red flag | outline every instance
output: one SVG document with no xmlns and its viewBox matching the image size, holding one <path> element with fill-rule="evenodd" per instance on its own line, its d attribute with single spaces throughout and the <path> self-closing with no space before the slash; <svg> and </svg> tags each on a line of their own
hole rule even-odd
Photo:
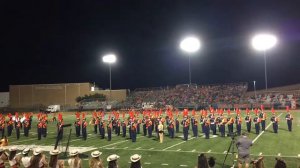
<svg viewBox="0 0 300 168">
<path fill-rule="evenodd" d="M 264 105 L 262 103 L 261 107 L 261 110 L 264 111 Z"/>
<path fill-rule="evenodd" d="M 63 118 L 61 113 L 59 113 L 58 115 L 58 119 L 60 122 Z"/>
<path fill-rule="evenodd" d="M 286 111 L 289 112 L 290 110 L 289 106 L 286 106 Z"/>
<path fill-rule="evenodd" d="M 274 115 L 275 112 L 274 107 L 272 107 L 271 111 Z"/>
<path fill-rule="evenodd" d="M 76 112 L 75 117 L 76 115 L 76 119 L 80 119 L 80 112 Z"/>
<path fill-rule="evenodd" d="M 231 113 L 231 112 L 229 108 L 228 107 L 227 114 L 230 115 Z"/>
</svg>

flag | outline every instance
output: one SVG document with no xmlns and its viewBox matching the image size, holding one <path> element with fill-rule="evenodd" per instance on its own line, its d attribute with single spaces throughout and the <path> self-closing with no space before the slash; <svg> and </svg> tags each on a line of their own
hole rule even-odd
<svg viewBox="0 0 300 168">
<path fill-rule="evenodd" d="M 271 111 L 274 115 L 275 112 L 274 107 L 272 107 Z"/>
<path fill-rule="evenodd" d="M 290 110 L 289 106 L 286 106 L 286 111 L 289 112 Z"/>
</svg>

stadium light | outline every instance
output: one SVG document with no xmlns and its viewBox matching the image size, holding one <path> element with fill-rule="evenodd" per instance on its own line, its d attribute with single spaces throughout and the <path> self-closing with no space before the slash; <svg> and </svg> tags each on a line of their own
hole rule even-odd
<svg viewBox="0 0 300 168">
<path fill-rule="evenodd" d="M 266 61 L 267 61 L 266 55 L 266 51 L 274 47 L 277 43 L 277 37 L 275 35 L 269 34 L 258 34 L 253 37 L 251 42 L 254 49 L 258 51 L 263 51 L 264 55 L 265 69 L 265 86 L 266 90 L 268 89 L 267 78 L 267 65 Z"/>
<path fill-rule="evenodd" d="M 104 55 L 102 58 L 102 60 L 103 62 L 108 64 L 109 65 L 109 69 L 110 81 L 110 91 L 112 89 L 112 85 L 111 82 L 112 84 L 111 79 L 111 64 L 115 63 L 117 58 L 116 57 L 114 54 L 106 54 L 108 55 Z"/>
<path fill-rule="evenodd" d="M 193 53 L 197 52 L 200 49 L 201 45 L 200 41 L 197 37 L 189 36 L 191 37 L 187 37 L 183 39 L 180 43 L 180 49 L 188 53 L 189 63 L 189 83 L 191 86 L 191 71 L 190 58 L 192 54 Z"/>
</svg>

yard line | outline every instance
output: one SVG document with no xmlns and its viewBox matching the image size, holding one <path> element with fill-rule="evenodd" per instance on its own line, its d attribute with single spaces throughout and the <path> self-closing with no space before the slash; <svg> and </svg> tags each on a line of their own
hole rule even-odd
<svg viewBox="0 0 300 168">
<path fill-rule="evenodd" d="M 172 148 L 186 142 L 188 141 L 183 141 L 181 142 L 180 142 L 171 146 L 164 149 L 162 150 L 164 151 L 168 149 Z M 190 138 L 190 140 L 196 138 L 194 137 L 192 138 Z"/>
<path fill-rule="evenodd" d="M 143 163 L 146 164 L 148 165 L 152 163 L 147 162 Z"/>
<path fill-rule="evenodd" d="M 141 147 L 137 147 L 139 148 L 135 148 L 137 149 L 141 149 Z"/>
<path fill-rule="evenodd" d="M 278 153 L 278 156 L 281 156 L 281 153 Z"/>
<path fill-rule="evenodd" d="M 110 146 L 122 143 L 127 142 L 129 140 L 125 140 L 123 141 L 118 142 L 111 144 L 109 144 L 101 147 L 99 148 L 104 148 Z"/>
<path fill-rule="evenodd" d="M 165 163 L 164 163 L 160 165 L 167 166 L 169 165 Z"/>
<path fill-rule="evenodd" d="M 191 151 L 193 152 L 197 151 L 195 150 L 195 149 Z"/>
<path fill-rule="evenodd" d="M 223 154 L 226 154 L 227 152 L 228 151 L 224 151 Z"/>
<path fill-rule="evenodd" d="M 207 153 L 210 153 L 211 151 L 212 150 L 208 150 Z"/>
<path fill-rule="evenodd" d="M 179 149 L 175 151 L 180 151 L 182 149 Z"/>
<path fill-rule="evenodd" d="M 252 141 L 253 145 L 257 140 L 265 131 L 263 131 Z M 272 125 L 272 121 L 265 129 L 266 130 Z M 283 113 L 281 113 L 281 114 L 276 117 L 280 117 Z"/>
<path fill-rule="evenodd" d="M 262 154 L 262 152 L 260 152 L 259 155 L 260 157 Z"/>
<path fill-rule="evenodd" d="M 153 150 L 155 148 L 151 148 L 148 150 Z"/>
<path fill-rule="evenodd" d="M 130 147 L 124 147 L 124 149 L 128 149 Z"/>
<path fill-rule="evenodd" d="M 182 167 L 187 167 L 187 165 L 179 165 Z"/>
</svg>

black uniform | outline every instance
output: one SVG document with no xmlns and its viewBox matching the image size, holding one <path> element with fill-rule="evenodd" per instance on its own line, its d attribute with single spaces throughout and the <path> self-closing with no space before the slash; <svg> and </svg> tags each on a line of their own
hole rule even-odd
<svg viewBox="0 0 300 168">
<path fill-rule="evenodd" d="M 292 129 L 292 122 L 293 118 L 291 114 L 289 113 L 288 113 L 285 118 L 286 118 L 288 127 L 288 129 L 291 133 Z"/>
<path fill-rule="evenodd" d="M 245 118 L 246 125 L 248 133 L 249 132 L 250 134 L 251 128 L 251 124 L 252 120 L 250 116 L 248 114 Z"/>
<path fill-rule="evenodd" d="M 82 123 L 82 134 L 83 140 L 86 140 L 87 138 L 87 123 L 85 119 L 84 119 Z"/>
<path fill-rule="evenodd" d="M 271 122 L 273 123 L 273 129 L 274 133 L 278 133 L 278 118 L 277 117 L 273 115 L 271 118 Z"/>
</svg>

